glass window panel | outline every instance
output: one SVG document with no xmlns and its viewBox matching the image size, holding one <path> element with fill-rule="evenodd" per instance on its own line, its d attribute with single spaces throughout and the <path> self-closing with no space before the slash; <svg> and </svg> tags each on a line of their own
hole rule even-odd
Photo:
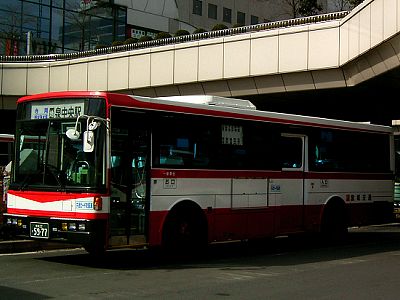
<svg viewBox="0 0 400 300">
<path fill-rule="evenodd" d="M 252 14 L 251 19 L 251 25 L 254 25 L 259 23 L 259 18 L 257 16 L 253 16 Z"/>
<path fill-rule="evenodd" d="M 237 14 L 237 23 L 243 25 L 245 25 L 246 24 L 245 19 L 245 13 L 238 11 Z"/>
<path fill-rule="evenodd" d="M 41 6 L 39 10 L 40 12 L 40 16 L 41 18 L 50 19 L 50 7 L 48 6 Z"/>
<path fill-rule="evenodd" d="M 15 37 L 20 35 L 20 29 L 17 27 L 5 24 L 1 24 L 0 26 L 0 30 L 3 32 L 3 36 L 8 37 Z"/>
<path fill-rule="evenodd" d="M 28 0 L 31 2 L 39 3 L 41 4 L 50 5 L 50 0 Z"/>
<path fill-rule="evenodd" d="M 116 32 L 116 36 L 117 36 L 116 40 L 125 40 L 126 35 L 126 31 L 125 24 L 117 24 Z"/>
<path fill-rule="evenodd" d="M 193 0 L 193 14 L 202 16 L 202 1 L 198 0 Z"/>
<path fill-rule="evenodd" d="M 98 17 L 108 18 L 109 19 L 113 19 L 113 15 L 112 8 L 110 7 L 93 7 L 93 8 L 86 10 L 85 13 L 88 14 Z"/>
<path fill-rule="evenodd" d="M 94 42 L 95 42 L 93 46 L 97 44 L 107 45 L 111 45 L 114 39 L 113 36 L 113 21 L 99 18 L 95 18 L 91 24 L 93 33 L 92 40 Z"/>
<path fill-rule="evenodd" d="M 23 2 L 23 14 L 28 15 L 39 16 L 39 5 L 37 4 L 32 3 L 28 2 Z"/>
<path fill-rule="evenodd" d="M 231 23 L 232 17 L 232 10 L 228 8 L 224 7 L 223 10 L 223 21 L 227 23 Z"/>
<path fill-rule="evenodd" d="M 118 21 L 122 22 L 126 23 L 125 22 L 127 15 L 126 9 L 120 8 L 118 8 L 117 11 L 117 17 Z"/>
<path fill-rule="evenodd" d="M 69 10 L 74 11 L 76 12 L 81 10 L 81 0 L 67 0 L 65 3 L 65 9 Z"/>
<path fill-rule="evenodd" d="M 22 17 L 22 21 L 23 27 L 25 30 L 40 31 L 40 20 L 38 17 L 30 15 L 23 15 Z"/>
<path fill-rule="evenodd" d="M 1 5 L 0 14 L 0 26 L 2 34 L 6 36 L 15 36 L 20 35 L 21 17 L 21 5 L 19 1 L 6 1 L 6 3 Z"/>
<path fill-rule="evenodd" d="M 208 6 L 208 18 L 215 19 L 216 21 L 217 17 L 217 5 L 216 5 L 209 3 Z"/>
<path fill-rule="evenodd" d="M 64 0 L 53 0 L 52 2 L 52 6 L 54 7 L 63 8 L 64 6 Z"/>
<path fill-rule="evenodd" d="M 21 3 L 20 1 L 12 0 L 1 0 L 1 10 L 10 11 L 8 12 L 16 13 L 20 13 L 21 11 Z"/>
<path fill-rule="evenodd" d="M 63 19 L 63 12 L 61 9 L 57 9 L 53 8 L 52 13 L 52 17 L 51 34 L 51 38 L 53 42 L 57 43 L 58 47 L 62 45 Z"/>
<path fill-rule="evenodd" d="M 50 28 L 50 20 L 48 19 L 43 19 L 43 17 L 40 21 L 40 28 L 42 32 L 49 32 Z"/>
</svg>

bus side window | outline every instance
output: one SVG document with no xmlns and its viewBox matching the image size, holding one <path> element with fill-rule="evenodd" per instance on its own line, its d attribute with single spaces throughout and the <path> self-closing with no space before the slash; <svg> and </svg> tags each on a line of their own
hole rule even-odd
<svg viewBox="0 0 400 300">
<path fill-rule="evenodd" d="M 293 137 L 281 136 L 281 154 L 282 168 L 289 168 L 296 169 L 302 167 L 303 147 L 303 140 L 299 137 Z"/>
</svg>

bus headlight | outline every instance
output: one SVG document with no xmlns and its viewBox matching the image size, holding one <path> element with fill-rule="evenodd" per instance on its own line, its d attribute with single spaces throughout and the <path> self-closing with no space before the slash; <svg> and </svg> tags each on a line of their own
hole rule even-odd
<svg viewBox="0 0 400 300">
<path fill-rule="evenodd" d="M 69 223 L 68 230 L 71 231 L 76 231 L 76 223 Z"/>
<path fill-rule="evenodd" d="M 68 223 L 67 222 L 63 222 L 61 225 L 61 230 L 63 231 L 67 231 L 68 227 Z"/>
<path fill-rule="evenodd" d="M 78 226 L 78 230 L 81 231 L 85 231 L 86 229 L 85 223 L 79 223 Z"/>
</svg>

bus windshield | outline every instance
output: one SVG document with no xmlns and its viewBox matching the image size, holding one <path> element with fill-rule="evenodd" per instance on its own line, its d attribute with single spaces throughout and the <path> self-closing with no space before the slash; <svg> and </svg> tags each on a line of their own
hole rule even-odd
<svg viewBox="0 0 400 300">
<path fill-rule="evenodd" d="M 22 190 L 27 188 L 32 189 L 36 188 L 41 189 L 45 187 L 49 189 L 62 190 L 70 188 L 74 189 L 85 188 L 101 188 L 105 186 L 104 170 L 105 168 L 105 129 L 101 126 L 93 132 L 96 145 L 93 152 L 83 152 L 83 135 L 76 139 L 72 140 L 66 136 L 66 131 L 77 126 L 81 132 L 86 130 L 86 120 L 82 119 L 79 123 L 72 119 L 53 120 L 45 119 L 43 120 L 26 120 L 17 122 L 16 135 L 16 152 L 12 182 L 14 187 Z"/>
</svg>

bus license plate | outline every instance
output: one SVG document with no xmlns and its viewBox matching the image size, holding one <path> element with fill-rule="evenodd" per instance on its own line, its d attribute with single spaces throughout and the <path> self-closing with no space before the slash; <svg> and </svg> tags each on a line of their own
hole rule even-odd
<svg viewBox="0 0 400 300">
<path fill-rule="evenodd" d="M 31 222 L 30 225 L 30 236 L 34 238 L 39 238 L 48 239 L 49 237 L 49 224 L 47 223 Z"/>
</svg>

